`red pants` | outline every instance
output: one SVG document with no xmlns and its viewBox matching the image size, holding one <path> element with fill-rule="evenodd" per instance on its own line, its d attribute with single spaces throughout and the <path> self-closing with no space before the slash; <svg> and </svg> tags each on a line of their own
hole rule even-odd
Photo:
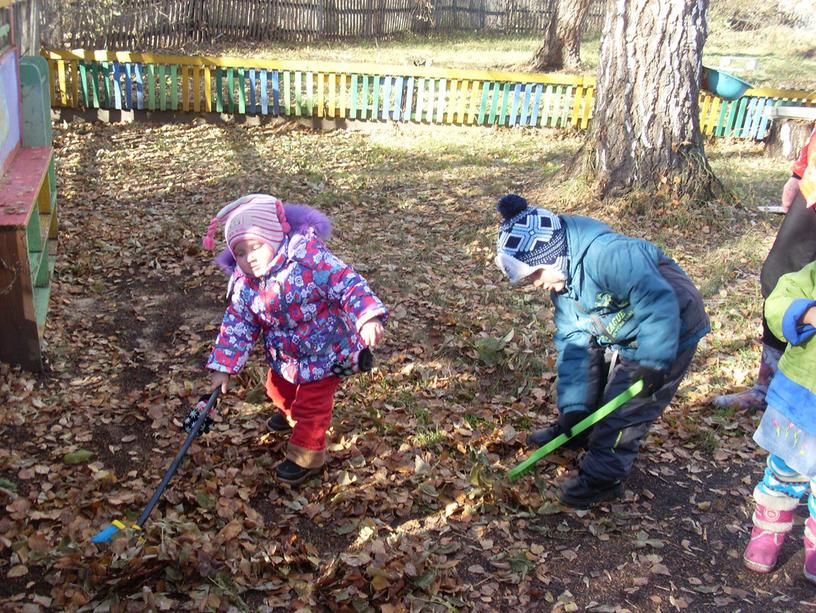
<svg viewBox="0 0 816 613">
<path fill-rule="evenodd" d="M 334 394 L 341 380 L 333 375 L 315 382 L 300 384 L 294 384 L 284 379 L 270 369 L 267 376 L 266 391 L 273 403 L 287 418 L 293 429 L 287 448 L 286 457 L 303 468 L 316 468 L 325 464 L 326 433 L 331 424 Z"/>
</svg>

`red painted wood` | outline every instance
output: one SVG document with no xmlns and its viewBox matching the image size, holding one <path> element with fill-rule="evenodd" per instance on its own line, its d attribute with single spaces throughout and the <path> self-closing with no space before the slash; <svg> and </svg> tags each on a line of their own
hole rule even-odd
<svg viewBox="0 0 816 613">
<path fill-rule="evenodd" d="M 39 148 L 20 148 L 0 181 L 0 231 L 12 228 L 26 227 L 30 213 L 36 209 L 37 196 L 47 173 L 52 153 L 52 147 L 43 147 Z"/>
</svg>

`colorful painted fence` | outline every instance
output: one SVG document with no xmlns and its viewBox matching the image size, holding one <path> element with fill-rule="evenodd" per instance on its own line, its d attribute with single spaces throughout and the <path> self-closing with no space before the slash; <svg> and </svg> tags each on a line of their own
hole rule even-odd
<svg viewBox="0 0 816 613">
<path fill-rule="evenodd" d="M 68 108 L 241 114 L 357 120 L 411 122 L 489 126 L 524 126 L 586 129 L 591 118 L 594 87 L 593 77 L 465 70 L 428 67 L 401 67 L 366 64 L 343 64 L 196 56 L 178 56 L 99 51 L 47 51 L 43 54 L 50 64 L 52 106 Z M 708 135 L 762 140 L 768 123 L 763 109 L 784 104 L 816 105 L 816 95 L 796 90 L 750 90 L 739 100 L 728 102 L 706 93 L 701 95 L 701 129 Z"/>
</svg>

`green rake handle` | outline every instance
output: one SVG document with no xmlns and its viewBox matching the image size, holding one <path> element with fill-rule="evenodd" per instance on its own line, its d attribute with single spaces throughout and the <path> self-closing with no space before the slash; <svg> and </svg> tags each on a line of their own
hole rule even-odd
<svg viewBox="0 0 816 613">
<path fill-rule="evenodd" d="M 513 481 L 528 471 L 535 463 L 561 446 L 568 441 L 600 421 L 613 412 L 643 390 L 644 382 L 639 380 L 573 427 L 571 437 L 564 432 L 537 450 L 528 458 L 507 473 L 509 480 Z"/>
</svg>

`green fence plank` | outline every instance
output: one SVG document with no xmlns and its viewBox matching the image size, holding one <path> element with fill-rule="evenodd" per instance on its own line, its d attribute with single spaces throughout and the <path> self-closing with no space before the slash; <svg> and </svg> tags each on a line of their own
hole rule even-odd
<svg viewBox="0 0 816 613">
<path fill-rule="evenodd" d="M 302 74 L 300 71 L 296 71 L 295 74 L 294 84 L 295 106 L 295 113 L 298 117 L 303 115 L 303 106 L 302 83 Z"/>
<path fill-rule="evenodd" d="M 166 75 L 166 68 L 164 64 L 159 65 L 158 76 L 159 100 L 159 110 L 167 110 L 167 99 L 166 92 L 167 88 Z"/>
<path fill-rule="evenodd" d="M 79 67 L 79 75 L 81 88 L 82 100 L 83 104 L 85 108 L 89 108 L 90 106 L 88 86 L 87 79 L 87 70 L 86 66 L 84 62 L 79 62 L 78 69 Z"/>
<path fill-rule="evenodd" d="M 291 98 L 291 72 L 287 71 L 282 74 L 284 74 L 284 81 L 283 100 L 284 114 L 288 116 L 291 115 L 291 108 L 290 104 Z"/>
<path fill-rule="evenodd" d="M 489 97 L 490 83 L 489 81 L 484 81 L 482 85 L 482 94 L 480 107 L 478 113 L 478 125 L 484 125 L 485 121 L 485 115 L 487 110 Z"/>
<path fill-rule="evenodd" d="M 223 73 L 222 69 L 217 67 L 215 70 L 215 111 L 221 114 L 224 110 L 223 89 L 222 78 L 223 80 Z"/>
<path fill-rule="evenodd" d="M 237 73 L 238 85 L 238 114 L 246 114 L 246 98 L 245 85 L 246 81 L 245 76 L 245 69 L 239 68 Z"/>
<path fill-rule="evenodd" d="M 720 137 L 724 134 L 726 119 L 727 112 L 730 104 L 725 101 L 721 101 L 718 117 L 714 128 L 713 135 Z"/>
<path fill-rule="evenodd" d="M 368 103 L 369 79 L 369 75 L 363 75 L 362 79 L 361 94 L 361 119 L 367 119 L 369 115 L 368 112 Z"/>
<path fill-rule="evenodd" d="M 739 137 L 741 135 L 744 121 L 745 113 L 748 102 L 748 98 L 743 97 L 739 99 L 739 103 L 737 115 L 736 120 L 732 128 L 729 132 L 729 135 L 736 133 L 735 136 Z"/>
<path fill-rule="evenodd" d="M 147 64 L 146 67 L 148 91 L 148 103 L 147 105 L 149 110 L 156 110 L 156 67 L 152 64 Z"/>
<path fill-rule="evenodd" d="M 104 98 L 101 102 L 103 108 L 112 108 L 111 100 L 113 99 L 112 84 L 111 67 L 109 62 L 105 62 L 101 64 L 101 75 L 104 85 L 103 90 Z"/>
<path fill-rule="evenodd" d="M 91 89 L 92 101 L 91 99 L 92 108 L 100 108 L 99 101 L 99 86 L 98 79 L 99 65 L 95 63 L 91 68 L 90 72 L 91 80 Z"/>
<path fill-rule="evenodd" d="M 731 136 L 732 131 L 735 123 L 738 111 L 739 104 L 739 100 L 736 100 L 729 103 L 729 110 L 724 132 L 725 137 Z"/>
<path fill-rule="evenodd" d="M 498 82 L 493 82 L 490 110 L 489 114 L 488 123 L 491 126 L 495 124 L 496 114 L 501 88 L 501 84 Z"/>
<path fill-rule="evenodd" d="M 508 105 L 511 89 L 511 83 L 507 82 L 504 86 L 502 93 L 502 99 L 501 108 L 499 116 L 499 125 L 507 125 L 509 118 L 508 114 L 509 112 Z"/>
<path fill-rule="evenodd" d="M 306 114 L 313 117 L 315 105 L 314 101 L 315 97 L 314 80 L 312 71 L 306 73 L 305 107 Z"/>
<path fill-rule="evenodd" d="M 235 91 L 235 68 L 228 68 L 226 72 L 226 83 L 225 94 L 226 108 L 227 112 L 231 114 L 234 113 Z"/>
<path fill-rule="evenodd" d="M 171 110 L 179 110 L 178 79 L 178 65 L 174 64 L 170 66 L 170 78 L 169 82 L 171 98 Z"/>
</svg>

